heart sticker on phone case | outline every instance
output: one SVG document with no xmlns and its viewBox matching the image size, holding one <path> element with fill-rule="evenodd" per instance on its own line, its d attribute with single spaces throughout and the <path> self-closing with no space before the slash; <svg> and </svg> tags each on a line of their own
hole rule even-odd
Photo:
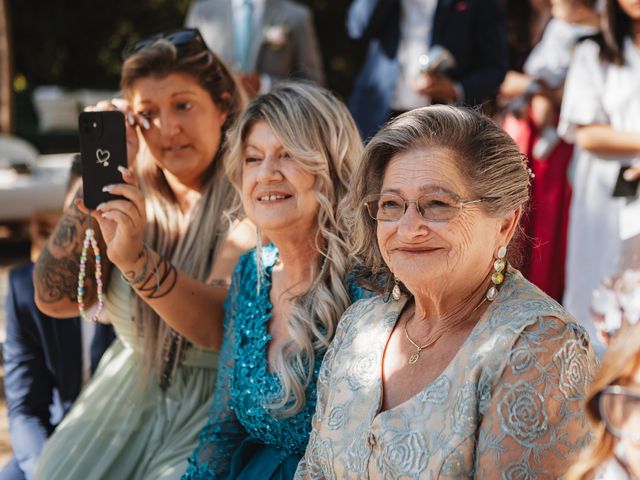
<svg viewBox="0 0 640 480">
<path fill-rule="evenodd" d="M 107 150 L 97 149 L 96 151 L 97 163 L 99 163 L 106 167 L 109 165 L 108 161 L 110 158 L 110 154 L 109 150 Z"/>
</svg>

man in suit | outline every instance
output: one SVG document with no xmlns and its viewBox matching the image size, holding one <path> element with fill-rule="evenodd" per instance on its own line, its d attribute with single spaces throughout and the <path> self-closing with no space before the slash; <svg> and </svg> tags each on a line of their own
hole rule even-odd
<svg viewBox="0 0 640 480">
<path fill-rule="evenodd" d="M 9 427 L 14 456 L 0 473 L 0 479 L 5 480 L 31 479 L 42 448 L 46 440 L 70 408 L 82 388 L 83 382 L 95 368 L 102 354 L 114 338 L 113 330 L 110 325 L 90 324 L 77 318 L 67 319 L 55 319 L 45 315 L 38 310 L 34 302 L 33 263 L 29 263 L 12 268 L 9 274 L 9 291 L 7 301 L 7 337 L 3 347 L 5 392 L 9 411 Z"/>
<path fill-rule="evenodd" d="M 402 112 L 434 103 L 451 103 L 477 105 L 495 96 L 507 70 L 507 50 L 505 17 L 501 0 L 355 0 L 350 7 L 347 20 L 348 33 L 352 38 L 368 41 L 369 45 L 364 65 L 356 80 L 349 106 L 364 139 L 370 138 L 390 117 Z M 429 49 L 435 45 L 442 46 L 452 54 L 456 64 L 444 72 L 429 74 L 420 72 L 420 58 L 428 58 Z"/>
<path fill-rule="evenodd" d="M 304 78 L 320 84 L 325 83 L 320 52 L 314 26 L 312 13 L 307 7 L 288 0 L 197 0 L 190 7 L 186 20 L 186 26 L 199 29 L 209 48 L 221 57 L 226 63 L 237 71 L 245 87 L 250 95 L 267 92 L 273 83 L 286 78 Z"/>
</svg>

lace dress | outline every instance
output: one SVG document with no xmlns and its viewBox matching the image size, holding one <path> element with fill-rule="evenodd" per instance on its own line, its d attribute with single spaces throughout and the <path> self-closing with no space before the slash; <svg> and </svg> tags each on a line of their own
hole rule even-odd
<svg viewBox="0 0 640 480">
<path fill-rule="evenodd" d="M 343 315 L 334 339 L 325 356 L 318 381 L 317 408 L 308 447 L 295 479 L 377 479 L 416 480 L 476 478 L 483 479 L 524 480 L 559 478 L 590 439 L 582 403 L 596 362 L 584 329 L 571 320 L 560 306 L 523 278 L 519 272 L 510 270 L 497 298 L 479 321 L 453 359 L 436 380 L 408 400 L 380 413 L 382 391 L 381 366 L 385 346 L 407 299 L 386 303 L 379 297 L 357 302 Z"/>
<path fill-rule="evenodd" d="M 270 300 L 271 270 L 278 257 L 277 249 L 271 244 L 262 248 L 261 279 L 259 292 L 257 286 L 258 273 L 255 249 L 243 255 L 236 266 L 229 295 L 226 302 L 225 337 L 220 355 L 219 374 L 208 423 L 201 433 L 198 446 L 189 460 L 189 467 L 182 480 L 228 478 L 239 479 L 291 479 L 308 442 L 312 416 L 315 410 L 316 381 L 323 355 L 317 355 L 312 380 L 306 390 L 307 403 L 300 412 L 289 418 L 274 418 L 265 406 L 279 397 L 281 391 L 278 376 L 268 370 L 267 347 L 271 337 L 267 331 L 272 307 Z M 353 285 L 349 291 L 354 300 L 362 297 L 362 291 Z"/>
</svg>

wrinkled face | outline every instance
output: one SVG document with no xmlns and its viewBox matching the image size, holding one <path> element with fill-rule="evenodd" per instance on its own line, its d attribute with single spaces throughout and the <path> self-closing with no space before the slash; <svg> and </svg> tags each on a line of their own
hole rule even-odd
<svg viewBox="0 0 640 480">
<path fill-rule="evenodd" d="M 149 120 L 150 126 L 148 130 L 141 128 L 142 135 L 158 166 L 181 183 L 192 188 L 200 189 L 202 176 L 213 161 L 220 144 L 222 126 L 226 118 L 226 113 L 218 108 L 207 91 L 201 87 L 193 77 L 187 74 L 173 73 L 164 78 L 148 77 L 142 78 L 134 82 L 131 91 L 132 108 L 135 113 Z"/>
<path fill-rule="evenodd" d="M 640 0 L 618 0 L 618 3 L 621 8 L 631 19 L 635 21 L 640 20 Z"/>
<path fill-rule="evenodd" d="M 315 191 L 316 176 L 303 169 L 301 164 L 287 152 L 268 124 L 263 121 L 258 121 L 251 128 L 244 143 L 242 181 L 242 200 L 245 212 L 258 228 L 268 235 L 280 231 L 287 231 L 297 235 L 307 232 L 312 232 L 316 229 L 319 206 Z"/>
<path fill-rule="evenodd" d="M 436 222 L 427 220 L 421 216 L 415 203 L 411 203 L 399 221 L 377 221 L 377 240 L 382 255 L 389 268 L 414 295 L 418 292 L 451 288 L 451 292 L 462 292 L 477 287 L 488 274 L 498 247 L 507 244 L 510 234 L 501 233 L 502 219 L 488 217 L 480 203 L 462 207 L 459 214 L 451 220 Z M 423 195 L 441 192 L 457 195 L 465 202 L 476 198 L 459 170 L 452 152 L 442 148 L 420 148 L 394 155 L 385 169 L 381 191 L 399 194 L 406 200 L 416 200 Z"/>
</svg>

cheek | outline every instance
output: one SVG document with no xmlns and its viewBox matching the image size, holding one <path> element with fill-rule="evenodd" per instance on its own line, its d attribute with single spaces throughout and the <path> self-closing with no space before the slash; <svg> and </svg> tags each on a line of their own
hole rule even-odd
<svg viewBox="0 0 640 480">
<path fill-rule="evenodd" d="M 377 222 L 376 235 L 379 249 L 384 260 L 387 265 L 389 265 L 390 259 L 387 251 L 386 244 L 389 239 L 392 235 L 394 230 L 391 225 L 384 222 Z"/>
</svg>

